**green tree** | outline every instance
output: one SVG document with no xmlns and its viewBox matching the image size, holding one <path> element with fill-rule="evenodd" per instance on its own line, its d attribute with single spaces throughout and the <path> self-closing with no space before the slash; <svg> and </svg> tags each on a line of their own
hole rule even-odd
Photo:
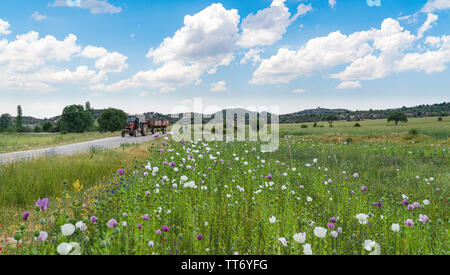
<svg viewBox="0 0 450 275">
<path fill-rule="evenodd" d="M 40 126 L 38 125 L 37 124 L 34 128 L 34 132 L 36 133 L 40 133 L 42 130 Z"/>
<path fill-rule="evenodd" d="M 333 127 L 333 122 L 339 120 L 337 116 L 338 115 L 332 114 L 329 115 L 325 117 L 325 120 L 328 121 L 330 127 Z"/>
<path fill-rule="evenodd" d="M 18 105 L 17 108 L 16 126 L 17 131 L 21 132 L 22 130 L 23 132 L 23 122 L 22 109 L 21 105 Z"/>
<path fill-rule="evenodd" d="M 403 122 L 407 123 L 408 121 L 408 119 L 405 113 L 401 112 L 392 112 L 394 113 L 390 113 L 387 118 L 388 123 L 392 121 L 394 121 L 396 126 L 398 125 L 398 122 Z"/>
<path fill-rule="evenodd" d="M 94 120 L 93 114 L 89 110 L 85 110 L 82 105 L 71 105 L 65 107 L 63 111 L 62 115 L 59 121 L 59 130 L 62 132 L 77 133 L 81 133 L 85 131 L 89 128 L 93 126 Z"/>
<path fill-rule="evenodd" d="M 47 121 L 48 122 L 45 122 L 42 126 L 42 130 L 45 132 L 51 132 L 52 128 L 53 128 L 53 124 L 52 123 Z"/>
<path fill-rule="evenodd" d="M 117 131 L 123 129 L 126 123 L 127 119 L 127 115 L 124 111 L 117 109 L 112 108 L 108 108 L 108 109 L 102 111 L 97 121 L 99 125 L 99 130 L 102 132 L 110 131 L 111 132 Z"/>
<path fill-rule="evenodd" d="M 11 127 L 11 121 L 12 119 L 10 114 L 5 113 L 0 116 L 0 128 L 5 129 L 9 129 L 7 128 Z"/>
</svg>

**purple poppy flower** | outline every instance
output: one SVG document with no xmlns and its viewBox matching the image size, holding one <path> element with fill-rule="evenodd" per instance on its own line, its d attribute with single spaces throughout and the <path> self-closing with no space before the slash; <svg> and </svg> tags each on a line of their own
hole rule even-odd
<svg viewBox="0 0 450 275">
<path fill-rule="evenodd" d="M 407 226 L 411 226 L 410 227 L 414 225 L 414 223 L 412 219 L 409 219 L 405 221 L 405 225 Z"/>
<path fill-rule="evenodd" d="M 268 180 L 271 180 L 272 179 L 272 175 L 270 174 L 268 174 L 267 177 Z"/>
<path fill-rule="evenodd" d="M 408 205 L 409 204 L 407 200 L 404 200 L 400 203 L 403 205 Z"/>
<path fill-rule="evenodd" d="M 163 164 L 164 165 L 168 165 L 169 164 L 168 161 L 164 161 Z"/>
<path fill-rule="evenodd" d="M 330 218 L 330 222 L 335 223 L 337 222 L 337 219 L 335 217 L 331 217 L 333 218 Z"/>
<path fill-rule="evenodd" d="M 414 205 L 409 205 L 408 208 L 410 210 L 414 210 L 415 206 L 414 208 Z"/>
<path fill-rule="evenodd" d="M 157 235 L 161 235 L 161 230 L 155 230 L 155 234 Z"/>
<path fill-rule="evenodd" d="M 117 220 L 113 219 L 112 219 L 107 222 L 107 226 L 110 228 L 115 228 L 118 224 Z"/>
<path fill-rule="evenodd" d="M 367 191 L 367 187 L 366 186 L 362 186 L 361 189 L 363 191 Z"/>
<path fill-rule="evenodd" d="M 424 223 L 428 223 L 430 220 L 427 215 L 424 215 L 420 214 L 419 221 L 423 222 Z"/>
<path fill-rule="evenodd" d="M 30 212 L 25 212 L 22 214 L 22 218 L 25 222 L 27 220 L 30 214 Z"/>
<path fill-rule="evenodd" d="M 119 169 L 118 171 L 118 175 L 124 175 L 125 174 L 125 170 L 123 169 Z"/>
<path fill-rule="evenodd" d="M 202 240 L 203 239 L 203 235 L 201 234 L 200 234 L 196 237 L 198 240 Z"/>
<path fill-rule="evenodd" d="M 174 163 L 173 161 L 169 163 L 170 168 L 171 167 L 174 167 L 175 165 L 175 161 Z"/>
<path fill-rule="evenodd" d="M 165 225 L 163 225 L 162 227 L 161 225 L 161 230 L 164 232 L 169 232 L 170 231 L 170 227 Z"/>
<path fill-rule="evenodd" d="M 40 233 L 38 237 L 38 241 L 40 242 L 44 242 L 48 237 L 48 233 L 43 231 L 41 232 Z"/>
<path fill-rule="evenodd" d="M 137 228 L 140 229 L 143 227 L 142 223 L 141 225 L 140 223 Z"/>
<path fill-rule="evenodd" d="M 354 173 L 353 176 L 355 178 L 359 178 L 359 174 L 358 173 Z"/>
<path fill-rule="evenodd" d="M 99 219 L 95 216 L 92 216 L 90 219 L 91 223 L 96 223 L 98 220 Z"/>
<path fill-rule="evenodd" d="M 145 191 L 145 195 L 147 196 L 151 194 L 151 192 L 149 191 Z"/>
<path fill-rule="evenodd" d="M 338 227 L 338 233 L 342 233 L 342 231 L 343 231 L 341 227 Z"/>
<path fill-rule="evenodd" d="M 142 216 L 142 219 L 147 220 L 151 219 L 150 218 L 149 214 L 146 214 Z"/>
<path fill-rule="evenodd" d="M 45 199 L 38 199 L 36 203 L 36 205 L 40 207 L 41 211 L 44 211 L 48 209 L 49 205 L 49 199 L 47 198 L 43 198 Z"/>
<path fill-rule="evenodd" d="M 334 227 L 334 223 L 328 223 L 327 225 L 329 229 L 333 229 Z"/>
</svg>

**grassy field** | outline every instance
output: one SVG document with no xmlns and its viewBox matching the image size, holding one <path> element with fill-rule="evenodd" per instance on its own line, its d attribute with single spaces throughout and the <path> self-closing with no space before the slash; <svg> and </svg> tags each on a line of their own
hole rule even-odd
<svg viewBox="0 0 450 275">
<path fill-rule="evenodd" d="M 437 139 L 444 140 L 450 138 L 450 118 L 445 116 L 441 122 L 436 117 L 429 117 L 425 118 L 410 118 L 408 123 L 399 123 L 397 127 L 393 122 L 389 123 L 385 120 L 367 120 L 355 122 L 337 121 L 333 123 L 334 127 L 330 128 L 327 122 L 319 122 L 317 127 L 313 127 L 314 123 L 294 124 L 284 124 L 280 125 L 280 133 L 284 136 L 285 134 L 298 136 L 313 135 L 348 135 L 367 136 L 382 135 L 396 133 L 408 133 L 410 130 L 415 129 L 421 134 Z M 355 127 L 355 123 L 359 123 L 361 127 Z M 302 128 L 302 125 L 307 125 L 307 128 Z"/>
<path fill-rule="evenodd" d="M 0 167 L 0 246 L 4 254 L 50 254 L 65 253 L 59 245 L 72 242 L 73 253 L 93 254 L 309 254 L 449 254 L 448 240 L 449 234 L 449 144 L 447 129 L 441 127 L 447 123 L 429 120 L 429 127 L 424 119 L 410 120 L 411 126 L 388 126 L 380 121 L 363 121 L 358 129 L 345 122 L 337 123 L 335 128 L 303 128 L 299 125 L 282 125 L 282 129 L 301 135 L 282 140 L 277 152 L 262 153 L 255 149 L 261 144 L 245 142 L 178 143 L 163 138 L 138 145 L 129 145 L 115 150 L 95 151 L 74 156 L 46 158 L 29 162 L 19 162 Z M 78 223 L 86 224 L 69 236 L 62 235 L 61 225 Z M 47 211 L 35 211 L 34 202 L 45 197 L 51 200 Z M 47 240 L 38 245 L 33 236 L 37 232 L 48 232 Z M 30 211 L 30 217 L 24 222 L 21 214 Z M 19 245 L 11 238 L 16 235 L 23 243 Z M 420 130 L 416 135 L 408 133 L 411 128 Z M 306 134 L 302 131 L 323 131 Z M 425 134 L 443 132 L 434 136 Z M 65 178 L 69 184 L 61 184 Z M 98 221 L 91 222 L 94 215 Z"/>
<path fill-rule="evenodd" d="M 102 138 L 114 136 L 118 136 L 121 134 L 119 132 L 113 133 L 86 132 L 81 134 L 62 134 L 58 133 L 54 134 L 38 133 L 39 134 L 31 133 L 0 133 L 0 153 L 4 153 L 18 151 L 34 149 L 43 148 L 59 145 L 69 144 L 74 143 L 87 141 Z"/>
</svg>

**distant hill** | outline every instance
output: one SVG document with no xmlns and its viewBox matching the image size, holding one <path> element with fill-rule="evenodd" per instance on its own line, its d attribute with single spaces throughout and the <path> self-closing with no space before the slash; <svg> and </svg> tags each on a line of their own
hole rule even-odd
<svg viewBox="0 0 450 275">
<path fill-rule="evenodd" d="M 315 122 L 322 121 L 328 114 L 336 114 L 341 120 L 354 121 L 369 119 L 385 119 L 390 112 L 397 111 L 403 112 L 409 117 L 422 117 L 445 116 L 450 116 L 450 102 L 444 102 L 444 103 L 429 105 L 421 105 L 413 107 L 406 107 L 391 109 L 376 110 L 354 111 L 343 109 L 328 109 L 324 108 L 310 109 L 292 113 L 280 115 L 279 118 L 280 123 L 294 123 Z M 205 115 L 197 113 L 191 113 L 192 122 L 196 117 L 201 119 L 202 123 L 206 123 L 218 116 L 223 115 L 224 119 L 226 116 L 226 112 L 232 112 L 240 115 L 254 113 L 242 108 L 232 109 L 219 111 L 211 115 Z M 184 115 L 182 114 L 163 114 L 155 112 L 144 113 L 147 119 L 170 120 L 172 124 Z M 60 116 L 53 117 L 48 119 L 41 119 L 28 116 L 23 117 L 23 124 L 26 126 L 32 126 L 42 124 L 47 121 L 54 123 L 56 123 Z M 97 119 L 100 115 L 103 109 L 94 109 L 94 118 Z M 270 116 L 270 113 L 262 112 L 259 114 L 263 117 Z M 248 124 L 248 114 L 246 117 L 246 121 Z M 11 119 L 15 122 L 15 116 Z"/>
</svg>

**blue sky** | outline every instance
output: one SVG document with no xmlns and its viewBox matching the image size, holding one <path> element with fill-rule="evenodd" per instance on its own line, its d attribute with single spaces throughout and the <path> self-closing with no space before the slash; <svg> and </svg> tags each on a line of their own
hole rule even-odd
<svg viewBox="0 0 450 275">
<path fill-rule="evenodd" d="M 275 0 L 173 1 L 63 0 L 5 0 L 0 2 L 0 113 L 15 113 L 16 106 L 21 103 L 25 115 L 48 117 L 60 114 L 65 105 L 90 101 L 95 108 L 117 107 L 131 113 L 154 111 L 169 113 L 177 104 L 192 108 L 193 98 L 202 98 L 205 105 L 221 108 L 232 106 L 278 106 L 281 114 L 317 107 L 359 109 L 375 109 L 437 103 L 449 101 L 450 76 L 448 66 L 450 62 L 450 0 L 380 0 L 380 6 L 371 6 L 364 0 Z"/>
</svg>

